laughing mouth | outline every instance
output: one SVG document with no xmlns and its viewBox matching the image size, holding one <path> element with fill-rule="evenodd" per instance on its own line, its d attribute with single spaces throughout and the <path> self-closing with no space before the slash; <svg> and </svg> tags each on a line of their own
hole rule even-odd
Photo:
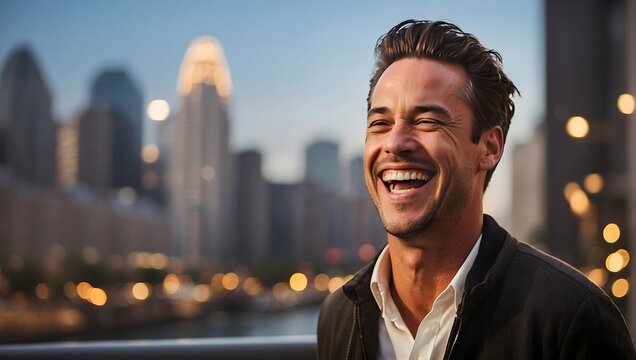
<svg viewBox="0 0 636 360">
<path fill-rule="evenodd" d="M 420 170 L 384 170 L 381 175 L 383 182 L 389 191 L 394 194 L 402 194 L 407 193 L 423 186 L 433 177 L 429 174 Z"/>
</svg>

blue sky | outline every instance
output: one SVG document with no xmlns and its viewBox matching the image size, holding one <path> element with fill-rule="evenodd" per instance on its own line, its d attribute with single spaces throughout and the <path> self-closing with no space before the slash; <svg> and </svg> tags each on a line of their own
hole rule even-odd
<svg viewBox="0 0 636 360">
<path fill-rule="evenodd" d="M 137 0 L 133 1 L 29 0 L 0 0 L 0 62 L 4 63 L 9 52 L 17 44 L 26 43 L 33 49 L 53 96 L 55 117 L 63 122 L 83 109 L 88 99 L 88 89 L 96 74 L 105 67 L 122 66 L 128 70 L 142 91 L 146 101 L 159 98 L 168 100 L 174 115 L 179 106 L 176 89 L 179 66 L 190 41 L 198 35 L 215 36 L 224 48 L 234 85 L 230 108 L 232 145 L 234 149 L 258 148 L 265 154 L 265 176 L 275 181 L 294 181 L 302 178 L 304 146 L 316 138 L 330 138 L 340 142 L 343 162 L 362 151 L 365 119 L 365 102 L 373 61 L 373 48 L 377 38 L 399 21 L 409 18 L 447 20 L 476 35 L 484 45 L 500 52 L 504 59 L 504 69 L 521 90 L 504 160 L 496 172 L 488 194 L 486 206 L 491 212 L 505 214 L 509 203 L 510 171 L 509 159 L 514 144 L 529 138 L 534 126 L 544 114 L 544 73 L 543 6 L 540 0 L 523 0 L 511 2 L 454 0 L 442 1 L 335 1 L 308 2 L 286 0 L 252 1 L 175 1 Z"/>
</svg>

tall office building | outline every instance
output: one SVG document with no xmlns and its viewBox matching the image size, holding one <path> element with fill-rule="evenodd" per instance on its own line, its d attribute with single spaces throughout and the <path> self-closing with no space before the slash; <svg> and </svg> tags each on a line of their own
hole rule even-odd
<svg viewBox="0 0 636 360">
<path fill-rule="evenodd" d="M 109 69 L 100 73 L 92 84 L 91 97 L 91 107 L 100 111 L 107 111 L 114 122 L 111 145 L 113 150 L 112 157 L 113 168 L 112 177 L 112 187 L 131 187 L 139 191 L 141 178 L 141 160 L 143 117 L 143 100 L 140 90 L 125 70 L 121 69 Z"/>
<path fill-rule="evenodd" d="M 305 151 L 305 181 L 318 185 L 323 191 L 332 194 L 338 194 L 342 192 L 341 189 L 342 181 L 340 172 L 339 157 L 339 147 L 336 142 L 323 140 L 314 142 L 307 147 Z"/>
<path fill-rule="evenodd" d="M 229 71 L 222 48 L 213 37 L 200 37 L 192 41 L 184 57 L 180 71 L 178 86 L 181 102 L 174 124 L 174 138 L 170 169 L 171 204 L 176 217 L 176 235 L 179 240 L 178 251 L 189 264 L 195 265 L 206 259 L 222 261 L 228 253 L 232 224 L 233 204 L 232 200 L 233 190 L 232 176 L 234 171 L 229 148 L 229 134 L 228 103 L 232 85 Z"/>
<path fill-rule="evenodd" d="M 270 246 L 270 186 L 262 176 L 262 158 L 261 153 L 255 150 L 247 150 L 236 155 L 236 186 L 235 190 L 236 210 L 235 235 L 232 242 L 234 258 L 243 264 L 249 264 L 268 257 Z"/>
<path fill-rule="evenodd" d="M 634 59 L 628 60 L 628 48 L 633 47 L 634 7 L 633 0 L 545 1 L 547 58 L 546 141 L 546 193 L 547 246 L 553 253 L 585 271 L 594 281 L 605 289 L 624 310 L 628 285 L 630 240 L 634 235 L 626 217 L 629 193 L 634 188 L 628 184 L 627 161 L 635 155 L 627 152 L 628 144 L 635 141 L 627 132 L 630 122 L 629 109 L 621 104 L 626 99 L 633 101 L 633 87 L 629 86 L 627 74 L 633 70 Z"/>
<path fill-rule="evenodd" d="M 55 139 L 56 127 L 51 114 L 51 97 L 47 86 L 31 51 L 26 47 L 18 47 L 10 55 L 3 68 L 0 80 L 0 164 L 4 165 L 17 180 L 32 183 L 47 185 L 53 185 L 55 178 Z"/>
</svg>

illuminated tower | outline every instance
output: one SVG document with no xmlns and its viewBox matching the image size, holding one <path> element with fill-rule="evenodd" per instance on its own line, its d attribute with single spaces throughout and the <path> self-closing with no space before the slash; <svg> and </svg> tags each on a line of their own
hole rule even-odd
<svg viewBox="0 0 636 360">
<path fill-rule="evenodd" d="M 46 185 L 53 185 L 55 176 L 55 139 L 56 127 L 51 114 L 51 97 L 44 79 L 30 50 L 25 47 L 19 47 L 12 52 L 4 66 L 0 80 L 0 165 L 5 165 L 15 179 L 21 181 Z"/>
<path fill-rule="evenodd" d="M 170 172 L 171 204 L 176 217 L 176 230 L 178 253 L 187 261 L 188 265 L 198 265 L 205 259 L 221 261 L 227 255 L 233 209 L 231 198 L 233 192 L 231 179 L 233 172 L 229 144 L 228 103 L 232 85 L 229 71 L 222 48 L 213 37 L 200 37 L 192 41 L 183 59 L 178 82 L 178 91 L 181 98 L 180 108 L 175 119 L 173 149 Z"/>
</svg>

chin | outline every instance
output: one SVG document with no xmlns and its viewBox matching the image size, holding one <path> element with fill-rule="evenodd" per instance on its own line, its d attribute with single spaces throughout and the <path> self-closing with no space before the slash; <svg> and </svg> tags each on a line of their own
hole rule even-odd
<svg viewBox="0 0 636 360">
<path fill-rule="evenodd" d="M 429 228 L 435 219 L 435 215 L 436 211 L 428 211 L 426 214 L 408 223 L 403 223 L 403 219 L 399 219 L 395 222 L 389 221 L 382 216 L 381 216 L 383 225 L 388 234 L 401 239 L 406 239 L 414 237 L 423 233 Z"/>
</svg>

